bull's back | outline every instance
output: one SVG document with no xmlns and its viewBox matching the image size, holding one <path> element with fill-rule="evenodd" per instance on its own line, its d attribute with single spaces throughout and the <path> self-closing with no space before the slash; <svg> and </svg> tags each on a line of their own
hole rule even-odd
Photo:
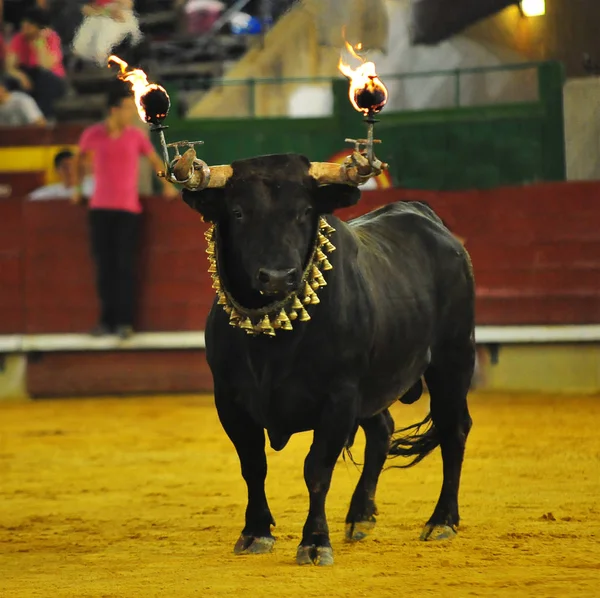
<svg viewBox="0 0 600 598">
<path fill-rule="evenodd" d="M 349 227 L 355 238 L 358 251 L 357 257 L 359 269 L 367 284 L 369 294 L 377 305 L 390 305 L 394 307 L 412 308 L 427 311 L 428 305 L 422 305 L 422 301 L 431 297 L 440 281 L 438 275 L 441 264 L 450 255 L 462 252 L 462 248 L 437 215 L 426 205 L 419 202 L 397 202 L 385 206 L 349 222 Z"/>
</svg>

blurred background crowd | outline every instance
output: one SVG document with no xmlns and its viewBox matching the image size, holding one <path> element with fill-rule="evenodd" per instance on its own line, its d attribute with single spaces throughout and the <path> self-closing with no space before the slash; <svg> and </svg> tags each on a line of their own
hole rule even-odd
<svg viewBox="0 0 600 598">
<path fill-rule="evenodd" d="M 99 116 L 105 99 L 98 94 L 106 80 L 106 58 L 112 51 L 137 66 L 147 66 L 160 62 L 162 69 L 156 74 L 163 80 L 192 78 L 205 74 L 207 68 L 200 65 L 217 60 L 221 69 L 227 61 L 237 58 L 246 48 L 245 37 L 265 33 L 276 19 L 292 4 L 292 0 L 154 0 L 33 0 L 0 0 L 0 126 L 42 125 Z M 218 33 L 227 34 L 228 44 L 219 43 Z M 239 36 L 239 42 L 229 36 Z"/>
</svg>

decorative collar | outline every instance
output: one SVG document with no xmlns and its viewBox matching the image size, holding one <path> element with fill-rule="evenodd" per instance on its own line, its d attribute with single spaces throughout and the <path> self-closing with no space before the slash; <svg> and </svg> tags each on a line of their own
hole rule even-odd
<svg viewBox="0 0 600 598">
<path fill-rule="evenodd" d="M 218 253 L 216 249 L 216 225 L 212 224 L 205 234 L 208 245 L 207 250 L 209 265 L 208 271 L 213 279 L 212 287 L 216 292 L 218 299 L 217 304 L 222 306 L 224 310 L 229 316 L 229 323 L 251 335 L 263 334 L 274 337 L 277 330 L 293 330 L 292 322 L 296 319 L 302 323 L 311 319 L 306 307 L 320 303 L 317 293 L 319 289 L 327 284 L 322 272 L 334 269 L 326 255 L 336 249 L 330 240 L 330 235 L 336 231 L 324 218 L 320 216 L 318 229 L 311 257 L 304 271 L 299 288 L 282 299 L 259 309 L 248 309 L 238 304 L 225 287 L 219 274 Z"/>
</svg>

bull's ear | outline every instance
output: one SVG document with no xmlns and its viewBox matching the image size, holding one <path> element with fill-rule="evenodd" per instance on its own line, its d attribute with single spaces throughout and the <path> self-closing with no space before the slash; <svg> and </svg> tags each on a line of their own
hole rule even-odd
<svg viewBox="0 0 600 598">
<path fill-rule="evenodd" d="M 224 198 L 225 190 L 222 188 L 209 188 L 201 191 L 192 191 L 185 189 L 182 192 L 183 201 L 193 209 L 201 214 L 204 221 L 211 222 L 216 222 L 220 217 L 224 209 Z"/>
<path fill-rule="evenodd" d="M 361 194 L 360 189 L 351 185 L 339 184 L 330 184 L 324 186 L 316 187 L 313 196 L 316 209 L 321 213 L 331 213 L 335 210 L 355 205 L 359 201 Z"/>
</svg>

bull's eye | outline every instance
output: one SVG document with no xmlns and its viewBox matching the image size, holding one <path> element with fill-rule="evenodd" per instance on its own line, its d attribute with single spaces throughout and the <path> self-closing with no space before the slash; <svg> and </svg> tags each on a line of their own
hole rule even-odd
<svg viewBox="0 0 600 598">
<path fill-rule="evenodd" d="M 313 211 L 313 207 L 309 206 L 305 208 L 301 215 L 301 219 L 304 219 L 310 217 Z"/>
<path fill-rule="evenodd" d="M 242 210 L 238 207 L 234 207 L 232 210 L 232 213 L 235 219 L 236 218 L 238 220 L 242 220 L 243 218 L 243 214 Z"/>
</svg>

